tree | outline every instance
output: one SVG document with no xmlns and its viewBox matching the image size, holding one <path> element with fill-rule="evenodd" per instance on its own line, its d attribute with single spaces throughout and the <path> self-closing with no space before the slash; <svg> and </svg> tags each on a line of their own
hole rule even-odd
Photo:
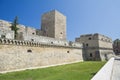
<svg viewBox="0 0 120 80">
<path fill-rule="evenodd" d="M 18 23 L 18 17 L 16 16 L 11 26 L 11 30 L 15 31 L 14 32 L 14 36 L 16 40 L 16 38 L 18 33 L 17 31 L 20 29 L 17 27 Z"/>
<path fill-rule="evenodd" d="M 113 45 L 113 49 L 115 53 L 116 54 L 118 54 L 116 55 L 120 54 L 120 40 L 119 39 L 115 39 L 117 40 L 114 40 Z"/>
</svg>

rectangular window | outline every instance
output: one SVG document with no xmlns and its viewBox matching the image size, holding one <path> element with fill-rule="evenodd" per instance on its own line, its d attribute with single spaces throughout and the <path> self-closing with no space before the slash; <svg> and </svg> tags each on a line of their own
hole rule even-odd
<svg viewBox="0 0 120 80">
<path fill-rule="evenodd" d="M 1 35 L 1 38 L 6 38 L 5 35 Z"/>
<path fill-rule="evenodd" d="M 86 44 L 86 47 L 88 47 L 88 44 Z"/>
<path fill-rule="evenodd" d="M 92 53 L 90 53 L 90 57 L 93 57 Z"/>
</svg>

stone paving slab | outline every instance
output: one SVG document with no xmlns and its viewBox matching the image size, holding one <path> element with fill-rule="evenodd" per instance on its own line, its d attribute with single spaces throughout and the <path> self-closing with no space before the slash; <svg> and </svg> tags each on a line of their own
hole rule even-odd
<svg viewBox="0 0 120 80">
<path fill-rule="evenodd" d="M 113 66 L 114 64 L 112 73 L 111 78 L 112 76 L 111 80 L 120 80 L 120 58 L 115 58 L 114 62 Z"/>
<path fill-rule="evenodd" d="M 114 58 L 112 58 L 98 71 L 97 74 L 90 80 L 111 80 L 111 76 L 114 62 Z"/>
</svg>

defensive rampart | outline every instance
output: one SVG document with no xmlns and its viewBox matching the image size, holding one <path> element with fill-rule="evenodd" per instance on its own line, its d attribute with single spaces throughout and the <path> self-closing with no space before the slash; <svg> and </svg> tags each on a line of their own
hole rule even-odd
<svg viewBox="0 0 120 80">
<path fill-rule="evenodd" d="M 40 68 L 41 67 L 54 65 L 65 64 L 77 62 L 83 61 L 82 54 L 82 45 L 81 47 L 69 46 L 63 45 L 65 46 L 52 44 L 47 44 L 35 42 L 25 41 L 16 40 L 4 39 L 0 39 L 0 73 L 8 72 L 11 71 L 22 70 L 32 68 L 32 69 L 36 68 Z"/>
</svg>

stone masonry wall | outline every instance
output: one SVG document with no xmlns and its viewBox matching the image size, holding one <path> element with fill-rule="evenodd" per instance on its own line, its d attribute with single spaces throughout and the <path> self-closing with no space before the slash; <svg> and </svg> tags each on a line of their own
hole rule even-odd
<svg viewBox="0 0 120 80">
<path fill-rule="evenodd" d="M 97 48 L 93 47 L 95 48 L 88 48 L 87 50 L 87 47 L 85 51 L 84 49 L 84 52 L 85 60 L 99 60 L 103 61 L 108 60 L 112 57 L 114 56 L 113 50 L 111 49 L 99 48 L 95 47 Z"/>
<path fill-rule="evenodd" d="M 85 57 L 83 58 L 86 60 L 102 60 L 102 61 L 110 59 L 110 57 L 114 56 L 112 48 L 112 39 L 104 35 L 103 35 L 96 33 L 95 34 L 91 34 L 81 35 L 80 38 L 76 38 L 76 42 L 84 43 L 83 44 L 83 53 Z"/>
<path fill-rule="evenodd" d="M 100 56 L 102 61 L 107 60 L 108 60 L 112 57 L 114 56 L 113 50 L 111 49 L 112 50 L 104 49 L 100 49 L 99 52 L 100 52 Z"/>
<path fill-rule="evenodd" d="M 51 37 L 54 38 L 64 40 L 66 40 L 66 16 L 65 16 L 59 12 L 55 10 L 48 12 L 42 15 L 41 24 L 41 29 L 43 32 L 43 36 Z"/>
<path fill-rule="evenodd" d="M 34 42 L 32 41 L 46 44 L 58 45 L 61 46 L 69 46 L 81 48 L 84 46 L 80 43 L 76 42 L 72 42 L 70 41 L 69 43 L 69 41 L 57 39 L 43 36 L 34 35 L 30 34 L 32 35 L 24 34 L 20 35 L 22 36 L 23 40 L 29 41 Z"/>
<path fill-rule="evenodd" d="M 89 48 L 87 49 L 82 50 L 84 51 L 83 55 L 84 53 L 84 59 L 87 60 L 101 60 L 100 55 L 98 55 L 100 54 L 96 55 L 96 51 L 100 51 L 99 50 L 98 48 L 90 48 L 92 49 Z"/>
<path fill-rule="evenodd" d="M 5 39 L 2 41 L 0 41 L 0 73 L 3 73 L 4 72 L 17 70 L 24 69 L 39 67 L 46 66 L 61 64 L 65 63 L 78 62 L 83 61 L 82 54 L 82 50 L 81 48 L 69 47 L 57 46 L 47 45 L 36 43 L 33 42 L 33 43 L 22 41 L 24 42 L 15 40 L 10 40 L 6 41 Z"/>
<path fill-rule="evenodd" d="M 0 29 L 3 30 L 11 30 L 10 25 L 11 27 L 11 23 L 7 21 L 3 20 L 0 20 Z"/>
<path fill-rule="evenodd" d="M 55 38 L 55 12 L 54 11 L 50 11 L 50 12 L 45 13 L 42 15 L 41 24 L 41 29 L 43 32 L 43 36 L 45 36 Z"/>
<path fill-rule="evenodd" d="M 99 40 L 98 43 L 99 43 L 99 47 L 105 48 L 109 48 L 112 49 L 113 48 L 112 43 L 113 42 L 108 42 Z"/>
<path fill-rule="evenodd" d="M 57 11 L 55 11 L 55 38 L 57 39 L 61 39 L 66 40 L 66 16 L 65 16 Z"/>
</svg>

